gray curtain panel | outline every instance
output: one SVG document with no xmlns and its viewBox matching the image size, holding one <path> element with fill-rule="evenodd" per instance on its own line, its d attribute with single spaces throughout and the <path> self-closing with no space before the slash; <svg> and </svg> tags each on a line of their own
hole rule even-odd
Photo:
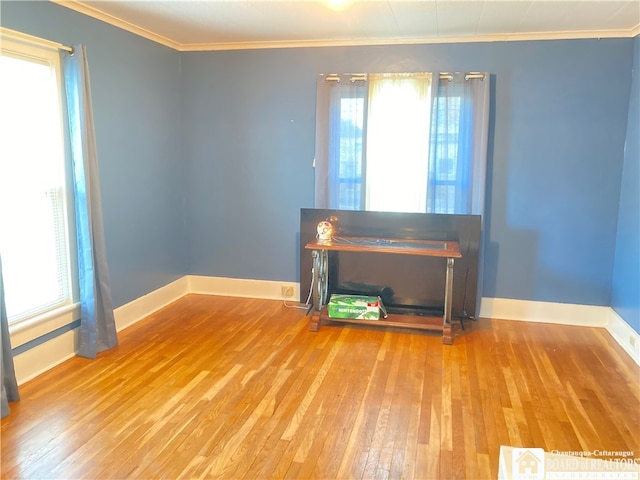
<svg viewBox="0 0 640 480">
<path fill-rule="evenodd" d="M 2 271 L 2 263 L 0 257 L 0 304 L 1 352 L 1 360 L 0 368 L 2 377 L 1 398 L 1 419 L 10 414 L 9 402 L 14 402 L 19 400 L 19 395 L 15 372 L 10 339 L 9 334 L 8 321 L 5 303 L 4 290 Z"/>
<path fill-rule="evenodd" d="M 471 74 L 457 73 L 448 74 L 446 79 L 441 79 L 439 75 L 434 74 L 432 109 L 430 152 L 428 184 L 427 212 L 434 213 L 476 214 L 484 215 L 487 155 L 491 77 L 488 72 Z"/>
<path fill-rule="evenodd" d="M 368 86 L 364 76 L 355 78 L 351 75 L 322 75 L 317 79 L 316 138 L 314 163 L 315 167 L 315 208 L 325 208 L 355 210 L 364 209 L 364 189 L 362 188 L 364 175 L 364 120 L 366 115 Z"/>
<path fill-rule="evenodd" d="M 64 56 L 64 71 L 67 100 L 73 169 L 78 249 L 78 259 L 81 318 L 78 355 L 94 359 L 98 353 L 114 347 L 118 344 L 106 257 L 106 249 L 103 223 L 96 142 L 91 99 L 89 74 L 85 46 L 74 46 L 74 54 Z"/>
</svg>

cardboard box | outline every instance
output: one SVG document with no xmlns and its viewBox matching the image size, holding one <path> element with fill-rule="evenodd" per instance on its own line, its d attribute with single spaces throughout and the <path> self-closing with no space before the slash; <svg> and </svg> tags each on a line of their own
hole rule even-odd
<svg viewBox="0 0 640 480">
<path fill-rule="evenodd" d="M 328 314 L 330 318 L 356 319 L 371 320 L 378 320 L 380 317 L 381 302 L 380 297 L 368 296 L 352 295 L 332 294 L 328 306 Z"/>
</svg>

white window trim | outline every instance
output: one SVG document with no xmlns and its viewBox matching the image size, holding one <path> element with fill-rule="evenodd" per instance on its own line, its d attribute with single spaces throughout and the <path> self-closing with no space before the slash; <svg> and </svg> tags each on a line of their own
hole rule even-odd
<svg viewBox="0 0 640 480">
<path fill-rule="evenodd" d="M 42 314 L 17 321 L 9 326 L 9 332 L 13 349 L 49 333 L 59 328 L 69 325 L 80 318 L 80 305 L 75 303 L 42 313 Z"/>
<path fill-rule="evenodd" d="M 72 51 L 72 49 L 62 44 L 37 37 L 17 31 L 9 29 L 4 27 L 0 27 L 0 36 L 2 37 L 3 43 L 9 40 L 19 43 L 25 46 L 35 46 L 39 47 L 38 53 L 42 51 L 39 49 L 45 48 L 56 52 L 60 50 Z"/>
<path fill-rule="evenodd" d="M 25 316 L 13 322 L 9 326 L 12 348 L 18 347 L 26 343 L 72 323 L 80 318 L 80 305 L 77 301 L 77 285 L 75 241 L 67 230 L 67 235 L 70 275 L 71 300 L 50 309 L 34 315 Z M 70 47 L 61 44 L 13 30 L 0 26 L 0 50 L 18 58 L 24 58 L 41 62 L 46 57 L 54 64 L 60 91 L 59 100 L 61 114 L 64 118 L 63 109 L 63 97 L 62 68 L 59 54 L 60 50 L 73 51 Z M 69 226 L 73 224 L 75 219 L 69 192 L 67 190 L 66 212 L 67 222 Z M 63 134 L 66 129 L 62 117 Z M 71 184 L 68 177 L 67 184 L 69 189 Z M 66 138 L 63 143 L 67 144 Z"/>
</svg>

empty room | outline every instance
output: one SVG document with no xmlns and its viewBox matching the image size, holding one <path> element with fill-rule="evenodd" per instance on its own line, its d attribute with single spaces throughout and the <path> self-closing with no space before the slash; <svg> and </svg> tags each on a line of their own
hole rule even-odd
<svg viewBox="0 0 640 480">
<path fill-rule="evenodd" d="M 635 0 L 605 1 L 247 1 L 0 1 L 0 7 L 0 312 L 2 340 L 2 418 L 0 426 L 0 474 L 7 479 L 289 478 L 294 479 L 455 479 L 640 478 L 640 4 Z"/>
</svg>

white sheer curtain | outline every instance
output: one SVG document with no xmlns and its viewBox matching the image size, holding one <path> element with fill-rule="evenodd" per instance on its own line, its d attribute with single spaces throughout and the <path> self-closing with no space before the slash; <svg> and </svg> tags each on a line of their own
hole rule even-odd
<svg viewBox="0 0 640 480">
<path fill-rule="evenodd" d="M 431 73 L 421 73 L 419 74 L 373 74 L 369 75 L 366 160 L 366 210 L 383 211 L 425 212 L 426 206 L 427 173 L 429 146 L 431 87 Z"/>
</svg>

